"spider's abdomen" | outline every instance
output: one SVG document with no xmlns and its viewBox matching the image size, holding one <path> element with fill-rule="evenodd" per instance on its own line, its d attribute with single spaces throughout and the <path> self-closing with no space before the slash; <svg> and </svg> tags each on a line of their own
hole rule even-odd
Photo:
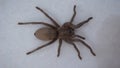
<svg viewBox="0 0 120 68">
<path fill-rule="evenodd" d="M 41 40 L 53 40 L 56 36 L 57 32 L 53 29 L 52 28 L 44 27 L 45 28 L 41 28 L 37 30 L 34 34 L 36 37 L 37 38 Z"/>
</svg>

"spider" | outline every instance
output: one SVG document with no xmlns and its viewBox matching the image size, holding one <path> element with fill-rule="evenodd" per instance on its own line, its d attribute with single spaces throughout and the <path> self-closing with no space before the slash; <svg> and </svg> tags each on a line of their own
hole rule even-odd
<svg viewBox="0 0 120 68">
<path fill-rule="evenodd" d="M 74 5 L 73 10 L 74 13 L 73 14 L 70 20 L 70 21 L 65 23 L 61 26 L 50 16 L 42 9 L 38 7 L 36 7 L 36 9 L 42 12 L 47 18 L 51 20 L 54 25 L 49 24 L 44 22 L 21 22 L 17 23 L 20 25 L 35 24 L 41 24 L 47 26 L 39 29 L 34 33 L 35 37 L 39 39 L 40 40 L 42 40 L 49 41 L 49 42 L 41 46 L 37 47 L 37 48 L 30 51 L 26 53 L 28 55 L 34 52 L 47 46 L 48 46 L 53 43 L 58 39 L 59 39 L 59 45 L 57 51 L 57 57 L 61 56 L 60 55 L 61 48 L 62 44 L 62 41 L 64 41 L 72 45 L 75 49 L 77 53 L 80 60 L 83 58 L 80 56 L 80 52 L 78 48 L 77 47 L 74 42 L 80 42 L 88 48 L 93 56 L 97 56 L 96 55 L 90 46 L 84 41 L 85 39 L 85 37 L 75 34 L 75 30 L 79 28 L 85 24 L 86 23 L 87 23 L 92 19 L 94 18 L 92 17 L 90 17 L 86 20 L 81 22 L 76 25 L 73 24 L 74 19 L 76 15 L 76 5 Z"/>
</svg>

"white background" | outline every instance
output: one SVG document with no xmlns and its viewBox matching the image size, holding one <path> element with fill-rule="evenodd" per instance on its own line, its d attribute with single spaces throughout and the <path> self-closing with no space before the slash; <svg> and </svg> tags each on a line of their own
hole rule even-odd
<svg viewBox="0 0 120 68">
<path fill-rule="evenodd" d="M 120 0 L 0 0 L 0 68 L 120 68 Z M 26 55 L 25 53 L 41 45 L 46 43 L 46 41 L 42 41 L 35 38 L 34 36 L 34 32 L 39 28 L 44 27 L 41 25 L 23 25 L 21 26 L 16 24 L 19 22 L 43 21 L 51 24 L 51 21 L 47 18 L 39 11 L 35 9 L 35 6 L 39 6 L 43 9 L 51 16 L 61 25 L 66 22 L 69 21 L 73 13 L 73 6 L 77 4 L 76 12 L 77 10 L 77 15 L 75 19 L 74 24 L 80 23 L 79 22 L 87 19 L 87 18 L 92 16 L 95 19 L 93 19 L 88 23 L 84 25 L 81 29 L 76 30 L 76 33 L 86 37 L 86 41 L 93 49 L 97 55 L 98 56 L 92 56 L 88 49 L 78 42 L 77 45 L 79 47 L 83 60 L 79 60 L 79 59 L 76 52 L 72 46 L 64 42 L 61 50 L 61 54 L 59 58 L 57 58 L 57 55 L 58 41 L 57 41 L 53 44 L 34 53 L 30 55 Z"/>
</svg>

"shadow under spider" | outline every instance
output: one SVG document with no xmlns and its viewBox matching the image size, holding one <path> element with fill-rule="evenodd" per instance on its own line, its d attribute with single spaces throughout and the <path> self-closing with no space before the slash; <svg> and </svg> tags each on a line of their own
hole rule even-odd
<svg viewBox="0 0 120 68">
<path fill-rule="evenodd" d="M 77 47 L 74 42 L 80 42 L 88 48 L 93 56 L 97 56 L 96 55 L 90 46 L 84 41 L 85 39 L 85 37 L 78 35 L 75 34 L 75 29 L 77 29 L 84 25 L 86 23 L 87 23 L 92 19 L 94 18 L 92 17 L 90 17 L 86 20 L 81 22 L 76 25 L 73 24 L 74 19 L 76 15 L 76 5 L 74 5 L 73 10 L 74 13 L 73 14 L 70 20 L 70 21 L 65 23 L 61 26 L 50 16 L 42 9 L 38 7 L 35 8 L 37 9 L 43 13 L 47 18 L 51 20 L 54 25 L 48 24 L 49 23 L 39 22 L 23 22 L 25 23 L 21 22 L 17 23 L 20 25 L 35 24 L 41 24 L 46 26 L 48 27 L 41 28 L 36 31 L 34 35 L 39 39 L 42 40 L 51 40 L 51 41 L 43 45 L 38 47 L 35 49 L 33 49 L 33 50 L 26 53 L 28 55 L 34 52 L 47 46 L 48 46 L 53 43 L 58 39 L 59 39 L 59 44 L 57 52 L 58 52 L 57 55 L 58 58 L 60 56 L 60 52 L 62 44 L 62 42 L 63 40 L 68 43 L 72 45 L 75 49 L 78 54 L 79 59 L 82 59 L 81 55 L 80 57 L 80 52 L 78 48 Z"/>
</svg>

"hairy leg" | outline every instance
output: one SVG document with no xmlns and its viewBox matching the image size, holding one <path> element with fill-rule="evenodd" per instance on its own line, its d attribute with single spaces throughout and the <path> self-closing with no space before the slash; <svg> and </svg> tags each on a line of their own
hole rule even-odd
<svg viewBox="0 0 120 68">
<path fill-rule="evenodd" d="M 73 15 L 70 21 L 71 24 L 73 22 L 76 15 L 76 5 L 74 5 L 73 11 L 74 11 Z"/>
<path fill-rule="evenodd" d="M 43 13 L 46 17 L 50 19 L 53 23 L 55 25 L 58 27 L 60 27 L 60 26 L 53 18 L 48 15 L 45 11 L 38 7 L 35 8 L 37 9 Z"/>
<path fill-rule="evenodd" d="M 26 53 L 28 55 L 34 52 L 47 46 L 53 43 L 57 40 L 57 38 L 49 42 L 48 43 L 36 48 L 37 49 L 35 49 L 31 51 Z"/>
<path fill-rule="evenodd" d="M 83 37 L 79 35 L 73 35 L 73 37 L 77 37 L 82 39 L 85 40 L 85 37 Z"/>
<path fill-rule="evenodd" d="M 92 55 L 96 56 L 96 55 L 92 49 L 87 43 L 82 40 L 78 39 L 73 39 L 73 41 L 78 41 L 85 45 L 90 51 L 92 54 Z"/>
<path fill-rule="evenodd" d="M 62 43 L 62 39 L 59 39 L 59 44 L 57 57 L 61 56 L 60 55 L 60 52 Z"/>
<path fill-rule="evenodd" d="M 57 28 L 52 25 L 42 22 L 20 22 L 17 24 L 21 25 L 25 25 L 32 24 L 40 24 L 51 27 L 52 28 Z"/>
<path fill-rule="evenodd" d="M 88 19 L 82 22 L 81 22 L 73 27 L 76 29 L 79 28 L 85 24 L 86 23 L 88 23 L 92 18 L 93 20 L 93 17 L 89 17 Z"/>
<path fill-rule="evenodd" d="M 66 42 L 74 46 L 74 47 L 78 54 L 79 59 L 82 60 L 82 57 L 80 56 L 80 52 L 76 45 L 71 41 L 69 40 L 70 41 L 66 40 L 65 39 Z"/>
</svg>

